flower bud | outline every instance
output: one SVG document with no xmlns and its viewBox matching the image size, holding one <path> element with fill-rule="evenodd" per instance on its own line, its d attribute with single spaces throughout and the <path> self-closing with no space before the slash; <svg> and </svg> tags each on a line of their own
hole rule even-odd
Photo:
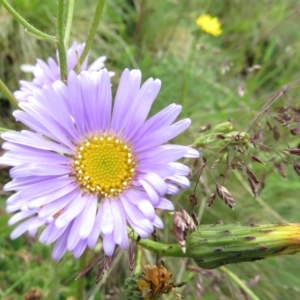
<svg viewBox="0 0 300 300">
<path fill-rule="evenodd" d="M 245 225 L 241 224 L 221 225 L 204 225 L 198 226 L 197 231 L 191 233 L 186 240 L 186 256 L 194 259 L 198 266 L 202 268 L 211 269 L 227 264 L 245 262 L 258 260 L 276 256 L 294 254 L 300 251 L 300 223 L 283 224 L 255 225 L 251 224 Z"/>
</svg>

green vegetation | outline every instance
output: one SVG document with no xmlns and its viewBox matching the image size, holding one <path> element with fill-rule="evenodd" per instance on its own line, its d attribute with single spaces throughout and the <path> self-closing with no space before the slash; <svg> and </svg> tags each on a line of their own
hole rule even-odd
<svg viewBox="0 0 300 300">
<path fill-rule="evenodd" d="M 235 152 L 234 144 L 229 146 L 226 153 L 204 145 L 202 154 L 209 163 L 195 192 L 199 203 L 195 210 L 202 224 L 229 223 L 256 223 L 261 224 L 291 222 L 300 222 L 299 207 L 299 179 L 293 167 L 298 158 L 276 149 L 296 148 L 300 142 L 298 136 L 290 134 L 290 128 L 299 128 L 299 124 L 295 118 L 286 126 L 280 125 L 280 106 L 290 106 L 297 109 L 300 53 L 299 18 L 300 2 L 292 0 L 281 1 L 199 0 L 180 1 L 174 0 L 135 1 L 131 0 L 107 0 L 90 55 L 90 61 L 102 55 L 107 55 L 106 67 L 117 74 L 112 78 L 115 89 L 123 68 L 140 68 L 144 78 L 153 77 L 162 79 L 162 88 L 151 114 L 171 103 L 177 103 L 183 106 L 181 117 L 192 118 L 192 126 L 176 141 L 189 146 L 202 135 L 210 134 L 216 125 L 230 120 L 235 132 L 246 132 L 252 137 L 261 130 L 263 136 L 255 141 L 271 148 L 254 147 L 250 142 L 241 148 L 245 153 Z M 84 283 L 84 298 L 89 300 L 122 299 L 122 285 L 130 273 L 127 253 L 118 251 L 111 267 L 105 275 L 95 284 L 97 265 L 82 279 L 74 280 L 80 271 L 93 260 L 101 257 L 100 246 L 94 251 L 88 251 L 84 266 L 69 253 L 58 263 L 51 260 L 51 246 L 46 246 L 27 236 L 23 236 L 13 241 L 8 237 L 13 228 L 7 226 L 9 215 L 5 213 L 5 200 L 8 195 L 2 191 L 2 186 L 9 181 L 8 170 L 0 166 L 0 298 L 6 300 L 21 300 L 30 289 L 38 287 L 45 299 L 62 300 L 80 299 L 78 289 Z M 12 91 L 18 90 L 18 80 L 31 78 L 20 71 L 20 64 L 34 64 L 37 57 L 45 59 L 55 55 L 55 44 L 40 40 L 29 34 L 0 5 L 0 77 Z M 250 262 L 227 266 L 238 278 L 250 284 L 252 292 L 261 300 L 283 300 L 296 299 L 299 294 L 299 272 L 300 254 L 292 256 L 273 258 L 264 261 Z M 12 0 L 11 4 L 26 20 L 47 34 L 55 35 L 55 23 L 56 6 L 55 1 Z M 216 269 L 210 272 L 202 271 L 203 299 L 251 299 L 223 269 Z M 196 283 L 200 282 L 199 273 L 190 270 L 189 265 L 196 266 L 193 260 L 165 258 L 164 262 L 174 275 L 174 282 L 188 281 L 186 285 L 175 290 L 187 299 L 195 299 Z M 95 9 L 96 1 L 88 0 L 76 0 L 70 41 L 84 42 Z M 195 20 L 203 13 L 218 17 L 223 33 L 217 37 L 205 33 L 198 27 Z M 194 174 L 191 189 L 180 193 L 172 200 L 190 212 L 190 197 L 197 182 L 202 161 L 200 158 L 198 164 L 191 167 Z M 211 208 L 207 204 L 211 193 L 215 192 L 216 183 L 223 185 L 230 191 L 236 204 L 233 211 L 217 197 Z M 10 116 L 11 106 L 0 92 L 0 127 L 19 129 Z M 159 241 L 174 243 L 172 216 L 164 212 L 165 229 L 158 232 Z M 257 185 L 258 196 L 254 197 L 248 182 L 246 166 L 265 184 Z M 155 256 L 148 251 L 142 251 L 142 264 L 155 264 Z M 227 167 L 226 156 L 228 152 L 235 168 L 225 173 Z M 199 130 L 209 124 L 212 129 L 202 133 Z M 261 164 L 250 158 L 251 154 L 265 164 Z M 162 299 L 174 299 L 173 294 L 165 295 Z M 251 128 L 247 126 L 260 116 Z M 261 110 L 271 101 L 265 112 Z M 276 137 L 275 123 L 280 137 Z M 223 142 L 223 137 L 219 136 L 217 142 Z"/>
</svg>

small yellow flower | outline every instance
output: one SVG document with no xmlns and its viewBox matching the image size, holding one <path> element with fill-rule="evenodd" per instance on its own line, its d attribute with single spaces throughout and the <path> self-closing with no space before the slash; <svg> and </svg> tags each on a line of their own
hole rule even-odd
<svg viewBox="0 0 300 300">
<path fill-rule="evenodd" d="M 202 30 L 209 34 L 216 36 L 217 36 L 221 35 L 222 31 L 221 29 L 221 25 L 217 17 L 211 17 L 210 15 L 206 14 L 204 15 L 202 15 L 196 19 L 196 23 L 200 26 Z"/>
</svg>

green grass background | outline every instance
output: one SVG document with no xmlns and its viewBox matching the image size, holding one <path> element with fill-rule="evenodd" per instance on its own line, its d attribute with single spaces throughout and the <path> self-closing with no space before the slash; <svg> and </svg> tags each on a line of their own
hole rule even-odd
<svg viewBox="0 0 300 300">
<path fill-rule="evenodd" d="M 150 77 L 162 79 L 162 88 L 150 114 L 153 114 L 170 103 L 177 103 L 183 106 L 181 117 L 192 118 L 192 126 L 174 142 L 190 145 L 200 135 L 199 128 L 207 124 L 214 125 L 230 119 L 237 130 L 242 130 L 259 111 L 271 95 L 278 91 L 286 84 L 294 88 L 281 98 L 271 112 L 279 105 L 296 105 L 300 95 L 296 85 L 299 78 L 300 46 L 299 21 L 300 2 L 295 0 L 278 1 L 266 0 L 205 0 L 152 0 L 107 0 L 100 25 L 90 55 L 90 61 L 102 55 L 108 56 L 106 67 L 117 74 L 112 79 L 115 91 L 121 73 L 124 68 L 141 68 L 144 80 Z M 129 272 L 127 253 L 119 251 L 111 268 L 98 285 L 94 284 L 95 268 L 82 281 L 73 281 L 82 268 L 69 252 L 59 263 L 51 261 L 51 247 L 44 246 L 25 235 L 11 242 L 9 235 L 12 229 L 6 225 L 9 217 L 5 212 L 5 200 L 8 195 L 0 190 L 0 299 L 21 299 L 32 287 L 39 287 L 45 299 L 63 300 L 80 299 L 77 292 L 79 284 L 85 284 L 83 299 L 122 299 L 122 285 Z M 273 156 L 278 159 L 274 153 L 252 152 L 267 163 L 253 168 L 260 178 L 266 174 L 265 187 L 258 198 L 254 198 L 248 188 L 247 178 L 237 171 L 230 173 L 224 184 L 231 192 L 237 204 L 233 211 L 219 200 L 209 209 L 206 204 L 207 198 L 199 185 L 196 190 L 199 205 L 196 209 L 203 224 L 216 222 L 221 220 L 225 223 L 247 222 L 264 223 L 289 221 L 294 222 L 300 221 L 299 210 L 299 181 L 291 165 L 287 165 L 286 178 L 282 178 L 269 160 Z M 55 45 L 37 39 L 29 34 L 0 6 L 0 77 L 13 91 L 18 89 L 18 80 L 30 77 L 20 71 L 20 64 L 28 63 L 34 64 L 37 57 L 45 59 L 55 54 Z M 259 274 L 260 278 L 252 290 L 260 299 L 281 300 L 298 299 L 300 288 L 299 255 L 227 266 L 246 283 Z M 38 28 L 48 33 L 55 34 L 55 20 L 56 8 L 55 1 L 23 0 L 9 1 L 25 18 Z M 236 284 L 217 268 L 216 273 L 220 280 L 212 284 L 213 278 L 208 275 L 202 276 L 204 289 L 202 300 L 247 299 Z M 87 0 L 77 0 L 71 36 L 71 41 L 84 42 L 97 1 Z M 196 275 L 186 269 L 193 261 L 168 258 L 164 261 L 174 274 L 174 282 L 188 280 L 188 284 L 177 290 L 187 299 L 196 299 Z M 195 21 L 198 16 L 206 13 L 219 17 L 224 33 L 217 38 L 206 34 L 197 27 Z M 10 116 L 11 109 L 5 97 L 0 92 L 0 127 L 19 128 Z M 162 216 L 167 227 L 158 235 L 162 241 L 173 242 L 172 217 L 165 212 Z M 258 121 L 266 133 L 266 143 L 275 148 L 286 147 L 284 139 L 274 142 L 264 123 L 267 116 Z M 190 190 L 181 193 L 172 200 L 189 209 L 189 197 L 195 184 L 196 175 Z M 287 135 L 287 129 L 279 128 L 290 145 L 298 145 L 299 137 Z M 0 169 L 0 187 L 9 180 L 7 169 Z M 142 263 L 155 263 L 155 256 L 145 250 Z M 210 189 L 214 191 L 214 179 L 205 172 L 204 180 Z M 95 251 L 88 251 L 86 264 L 99 254 L 100 244 Z M 225 166 L 221 164 L 213 173 L 219 183 L 223 182 L 219 174 Z M 245 95 L 241 98 L 237 91 L 239 87 L 245 87 Z M 254 65 L 261 65 L 260 69 L 253 72 L 246 71 Z M 214 153 L 205 149 L 203 155 L 208 158 Z M 163 296 L 163 299 L 175 299 L 171 294 Z M 222 71 L 227 65 L 229 69 L 224 75 Z"/>
</svg>

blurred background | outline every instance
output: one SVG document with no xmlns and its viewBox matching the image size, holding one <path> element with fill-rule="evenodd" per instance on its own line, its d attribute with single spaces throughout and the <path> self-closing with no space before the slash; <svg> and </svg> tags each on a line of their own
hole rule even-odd
<svg viewBox="0 0 300 300">
<path fill-rule="evenodd" d="M 293 168 L 294 160 L 278 155 L 276 148 L 298 147 L 299 137 L 289 134 L 292 127 L 299 128 L 299 123 L 295 119 L 287 124 L 276 119 L 281 106 L 299 107 L 299 81 L 300 43 L 299 24 L 300 2 L 293 0 L 280 1 L 264 0 L 257 1 L 227 0 L 190 0 L 186 1 L 174 0 L 107 0 L 100 24 L 90 55 L 90 62 L 102 55 L 107 56 L 106 67 L 115 73 L 112 82 L 115 90 L 123 68 L 141 68 L 144 80 L 150 77 L 162 79 L 162 89 L 153 107 L 151 114 L 172 103 L 182 104 L 183 108 L 180 118 L 190 117 L 193 125 L 174 142 L 189 145 L 207 129 L 223 122 L 230 120 L 237 131 L 248 129 L 251 136 L 262 134 L 256 140 L 270 148 L 249 146 L 249 151 L 265 164 L 256 163 L 244 154 L 239 156 L 233 169 L 224 177 L 226 162 L 224 153 L 215 154 L 217 149 L 203 148 L 203 158 L 210 159 L 209 172 L 204 172 L 196 188 L 196 194 L 199 203 L 195 209 L 201 224 L 228 223 L 271 223 L 300 222 L 299 207 L 299 179 Z M 43 246 L 27 235 L 11 241 L 9 237 L 12 228 L 6 225 L 10 216 L 5 213 L 5 200 L 9 195 L 1 190 L 3 186 L 9 179 L 9 169 L 0 165 L 0 299 L 16 299 L 80 299 L 76 296 L 79 282 L 73 280 L 84 267 L 69 253 L 58 263 L 51 260 L 51 246 Z M 31 79 L 30 75 L 22 72 L 20 64 L 35 64 L 36 58 L 46 59 L 50 56 L 55 57 L 55 45 L 38 39 L 27 33 L 0 5 L 0 77 L 12 91 L 18 90 L 19 79 Z M 228 266 L 239 278 L 246 282 L 260 299 L 281 300 L 298 299 L 300 290 L 299 255 L 276 258 L 261 261 Z M 187 270 L 189 265 L 195 265 L 192 260 L 165 258 L 165 263 L 174 275 L 174 282 L 189 281 L 186 285 L 176 290 L 187 299 L 251 299 L 224 273 L 218 269 L 200 274 Z M 119 251 L 107 274 L 95 285 L 96 267 L 80 282 L 85 285 L 84 299 L 123 299 L 122 286 L 129 273 L 127 253 Z M 12 0 L 11 4 L 22 16 L 36 27 L 49 34 L 55 34 L 56 1 L 24 0 Z M 84 42 L 97 1 L 87 0 L 77 0 L 70 42 Z M 236 203 L 233 211 L 219 199 L 210 207 L 206 204 L 217 182 L 225 186 L 231 193 Z M 196 19 L 205 13 L 218 18 L 223 33 L 217 37 L 205 32 L 196 23 Z M 194 174 L 191 189 L 183 192 L 171 200 L 189 210 L 190 206 L 189 197 L 192 193 L 199 176 L 200 161 L 186 161 L 191 167 Z M 11 116 L 12 108 L 0 91 L 0 127 L 20 129 Z M 159 240 L 166 242 L 174 242 L 172 215 L 163 212 L 162 217 L 166 225 L 163 231 L 158 232 Z M 251 168 L 259 179 L 258 196 L 254 197 L 245 174 L 245 165 Z M 264 105 L 279 95 L 278 101 L 250 127 L 244 127 L 255 119 Z M 97 249 L 88 253 L 86 265 L 100 254 L 101 244 Z M 143 263 L 155 263 L 155 256 L 144 250 Z M 31 288 L 38 288 L 41 298 L 26 298 Z M 175 299 L 171 293 L 161 299 Z M 286 85 L 289 90 L 279 94 Z M 203 289 L 200 296 L 199 284 Z"/>
</svg>

